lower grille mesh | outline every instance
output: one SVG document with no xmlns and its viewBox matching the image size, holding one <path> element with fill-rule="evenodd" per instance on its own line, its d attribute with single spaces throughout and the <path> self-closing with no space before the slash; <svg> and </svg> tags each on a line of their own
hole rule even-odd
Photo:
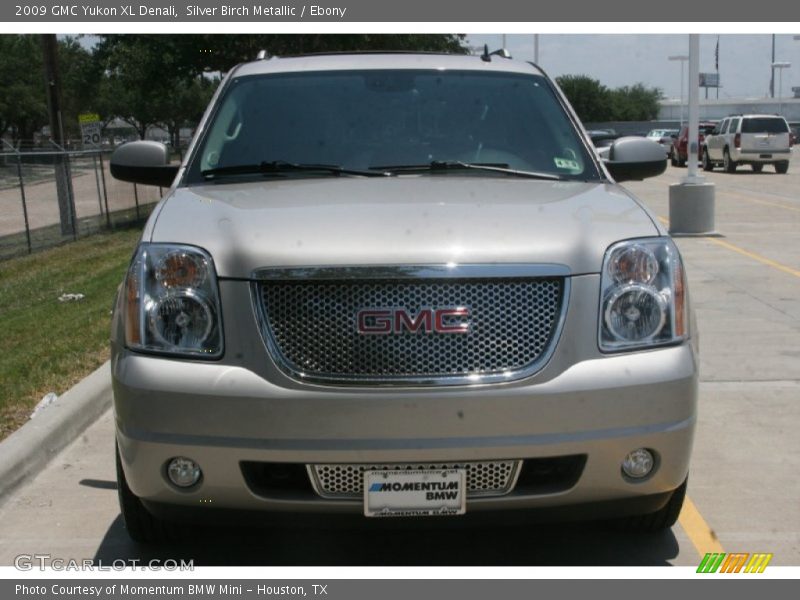
<svg viewBox="0 0 800 600">
<path fill-rule="evenodd" d="M 465 462 L 457 463 L 410 463 L 388 464 L 324 464 L 310 465 L 309 470 L 319 495 L 326 498 L 361 498 L 363 494 L 363 475 L 365 471 L 386 471 L 440 469 L 466 469 L 467 497 L 502 495 L 510 491 L 514 483 L 521 461 L 516 460 Z"/>
</svg>

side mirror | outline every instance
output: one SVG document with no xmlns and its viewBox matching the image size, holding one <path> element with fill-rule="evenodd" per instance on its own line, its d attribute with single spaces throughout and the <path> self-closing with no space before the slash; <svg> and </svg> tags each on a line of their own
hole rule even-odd
<svg viewBox="0 0 800 600">
<path fill-rule="evenodd" d="M 114 178 L 127 182 L 164 187 L 171 187 L 180 166 L 169 164 L 169 151 L 163 143 L 149 141 L 136 141 L 120 145 L 113 153 L 110 160 L 110 172 Z"/>
<path fill-rule="evenodd" d="M 664 150 L 659 144 L 648 139 L 635 137 L 624 137 L 618 139 L 611 145 L 605 165 L 612 176 L 617 182 L 639 180 L 660 175 L 666 170 L 667 162 Z"/>
</svg>

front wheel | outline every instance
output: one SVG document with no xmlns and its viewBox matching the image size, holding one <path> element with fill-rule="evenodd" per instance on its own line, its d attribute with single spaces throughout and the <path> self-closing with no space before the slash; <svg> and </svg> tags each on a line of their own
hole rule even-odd
<svg viewBox="0 0 800 600">
<path fill-rule="evenodd" d="M 788 172 L 789 162 L 787 161 L 782 161 L 780 162 L 775 164 L 775 169 L 776 173 L 781 174 L 785 174 Z"/>
<path fill-rule="evenodd" d="M 678 488 L 674 490 L 667 504 L 661 509 L 654 513 L 629 517 L 623 523 L 624 528 L 629 531 L 641 533 L 653 533 L 665 530 L 671 528 L 677 521 L 683 505 L 686 494 L 688 477 Z"/>
<path fill-rule="evenodd" d="M 122 466 L 118 447 L 116 447 L 116 464 L 118 499 L 126 530 L 130 538 L 136 542 L 151 543 L 161 543 L 169 541 L 177 541 L 183 537 L 183 530 L 177 525 L 163 521 L 148 512 L 138 497 L 134 495 L 128 486 Z"/>
<path fill-rule="evenodd" d="M 708 154 L 708 150 L 704 148 L 702 156 L 702 165 L 704 171 L 713 171 L 713 164 L 710 159 Z"/>
</svg>

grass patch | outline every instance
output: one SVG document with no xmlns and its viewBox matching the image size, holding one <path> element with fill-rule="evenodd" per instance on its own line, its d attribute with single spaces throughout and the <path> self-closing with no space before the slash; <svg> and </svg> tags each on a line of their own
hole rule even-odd
<svg viewBox="0 0 800 600">
<path fill-rule="evenodd" d="M 0 319 L 3 334 L 0 338 L 0 439 L 4 438 L 25 422 L 36 403 L 48 392 L 61 394 L 94 370 L 108 359 L 111 310 L 117 287 L 121 281 L 141 232 L 139 227 L 85 238 L 69 244 L 31 255 L 0 262 Z M 65 293 L 82 293 L 86 298 L 76 302 L 59 302 L 58 297 Z"/>
</svg>

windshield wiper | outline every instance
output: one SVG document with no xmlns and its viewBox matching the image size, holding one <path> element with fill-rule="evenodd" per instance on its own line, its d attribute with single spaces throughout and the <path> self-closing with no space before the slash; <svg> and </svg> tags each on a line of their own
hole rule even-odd
<svg viewBox="0 0 800 600">
<path fill-rule="evenodd" d="M 521 177 L 559 181 L 566 180 L 566 178 L 557 174 L 513 169 L 504 163 L 473 163 L 461 161 L 440 161 L 434 160 L 427 164 L 407 165 L 384 165 L 369 167 L 373 169 L 393 173 L 423 172 L 428 171 L 432 172 L 466 170 L 475 170 L 493 172 Z"/>
<path fill-rule="evenodd" d="M 378 177 L 389 176 L 390 173 L 377 170 L 364 170 L 344 168 L 338 165 L 306 163 L 295 163 L 280 160 L 276 161 L 266 161 L 256 164 L 247 164 L 226 166 L 201 171 L 201 175 L 207 179 L 214 179 L 218 177 L 254 174 L 268 175 L 295 172 L 321 172 L 336 175 L 357 175 L 371 177 Z"/>
</svg>

